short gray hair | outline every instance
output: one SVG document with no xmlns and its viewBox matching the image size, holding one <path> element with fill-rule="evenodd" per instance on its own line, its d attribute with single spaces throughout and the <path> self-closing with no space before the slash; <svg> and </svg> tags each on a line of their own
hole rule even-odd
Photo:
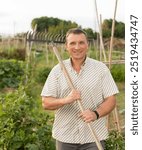
<svg viewBox="0 0 142 150">
<path fill-rule="evenodd" d="M 67 37 L 71 34 L 84 34 L 87 40 L 88 38 L 87 37 L 87 33 L 85 31 L 80 28 L 72 28 L 68 30 L 66 34 L 66 40 L 67 42 Z"/>
</svg>

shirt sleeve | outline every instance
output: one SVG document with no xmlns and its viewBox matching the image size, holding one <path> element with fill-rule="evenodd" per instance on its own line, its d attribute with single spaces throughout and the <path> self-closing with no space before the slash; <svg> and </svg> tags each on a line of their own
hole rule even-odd
<svg viewBox="0 0 142 150">
<path fill-rule="evenodd" d="M 104 73 L 102 77 L 102 85 L 103 97 L 106 98 L 115 94 L 119 93 L 119 91 L 113 78 L 108 68 L 106 66 Z"/>
<path fill-rule="evenodd" d="M 48 96 L 57 97 L 58 93 L 58 79 L 56 71 L 56 68 L 54 67 L 49 74 L 47 79 L 43 87 L 41 94 L 41 96 Z"/>
</svg>

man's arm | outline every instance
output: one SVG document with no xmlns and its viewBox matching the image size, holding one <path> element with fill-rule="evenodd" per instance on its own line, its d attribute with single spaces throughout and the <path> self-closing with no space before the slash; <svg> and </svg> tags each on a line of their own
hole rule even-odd
<svg viewBox="0 0 142 150">
<path fill-rule="evenodd" d="M 100 117 L 102 117 L 107 115 L 115 108 L 116 104 L 116 99 L 114 95 L 113 96 L 107 97 L 104 101 L 96 110 L 98 113 Z"/>
<path fill-rule="evenodd" d="M 77 90 L 72 90 L 68 96 L 64 98 L 57 98 L 49 96 L 50 97 L 43 96 L 42 99 L 42 105 L 44 109 L 49 110 L 55 110 L 67 104 L 73 103 L 74 101 L 79 100 L 80 100 L 80 98 L 81 96 L 79 91 Z"/>
</svg>

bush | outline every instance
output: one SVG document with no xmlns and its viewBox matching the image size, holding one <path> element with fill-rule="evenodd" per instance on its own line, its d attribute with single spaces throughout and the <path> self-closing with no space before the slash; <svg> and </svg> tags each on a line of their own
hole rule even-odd
<svg viewBox="0 0 142 150">
<path fill-rule="evenodd" d="M 6 49 L 2 51 L 0 51 L 0 58 L 3 59 L 10 59 L 23 60 L 24 62 L 26 55 L 26 49 L 22 48 L 18 48 L 16 49 L 12 48 L 10 49 Z"/>
<path fill-rule="evenodd" d="M 121 135 L 123 134 L 116 131 L 111 131 L 109 135 L 109 137 L 106 141 L 106 149 L 104 150 L 125 150 L 125 140 L 123 135 Z"/>
<path fill-rule="evenodd" d="M 124 82 L 125 80 L 125 67 L 122 63 L 122 65 L 118 64 L 120 65 L 113 65 L 111 71 L 113 77 L 116 82 Z"/>
<path fill-rule="evenodd" d="M 7 150 L 54 150 L 55 148 L 54 146 L 54 142 L 51 137 L 51 130 L 53 119 L 49 117 L 49 116 L 46 112 L 40 111 L 39 110 L 38 104 L 36 100 L 31 98 L 30 97 L 26 95 L 24 88 L 23 87 L 17 91 L 14 92 L 6 95 L 7 96 L 0 97 L 0 149 Z"/>
<path fill-rule="evenodd" d="M 23 70 L 24 64 L 24 63 L 20 61 L 12 60 L 0 60 L 0 84 L 1 82 L 0 86 L 0 90 L 2 88 L 9 87 L 13 88 L 17 88 L 21 80 L 21 78 L 24 73 L 24 68 Z"/>
<path fill-rule="evenodd" d="M 42 68 L 41 71 L 40 69 L 36 78 L 36 81 L 41 83 L 45 83 L 46 80 L 51 70 L 52 69 L 48 67 L 46 68 Z"/>
</svg>

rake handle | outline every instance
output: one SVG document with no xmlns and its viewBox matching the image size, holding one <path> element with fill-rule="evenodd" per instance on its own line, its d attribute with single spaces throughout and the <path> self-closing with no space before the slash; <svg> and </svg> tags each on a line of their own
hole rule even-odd
<svg viewBox="0 0 142 150">
<path fill-rule="evenodd" d="M 57 48 L 53 45 L 52 44 L 53 50 L 58 60 L 63 72 L 66 79 L 69 85 L 72 90 L 75 90 L 75 88 L 70 77 L 68 72 L 65 66 L 59 53 Z M 90 123 L 87 123 L 88 126 L 93 136 L 95 141 L 98 148 L 98 150 L 104 150 L 100 142 L 97 137 L 95 132 L 92 127 Z M 80 100 L 77 100 L 79 107 L 82 113 L 84 110 L 83 106 Z"/>
</svg>

